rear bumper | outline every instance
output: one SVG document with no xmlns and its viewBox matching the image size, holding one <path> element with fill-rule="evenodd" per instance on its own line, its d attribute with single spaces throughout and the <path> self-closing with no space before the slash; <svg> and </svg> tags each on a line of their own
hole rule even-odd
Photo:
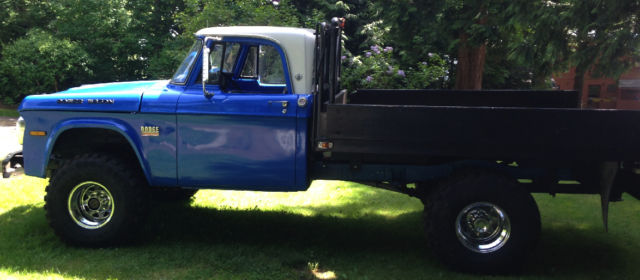
<svg viewBox="0 0 640 280">
<path fill-rule="evenodd" d="M 11 174 L 15 172 L 17 167 L 18 168 L 24 166 L 24 163 L 22 151 L 17 151 L 7 155 L 5 159 L 2 162 L 2 174 L 3 178 L 8 178 L 12 175 Z"/>
</svg>

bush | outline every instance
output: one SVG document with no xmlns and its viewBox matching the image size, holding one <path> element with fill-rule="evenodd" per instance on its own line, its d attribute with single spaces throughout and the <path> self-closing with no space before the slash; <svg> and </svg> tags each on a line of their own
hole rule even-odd
<svg viewBox="0 0 640 280">
<path fill-rule="evenodd" d="M 377 45 L 373 45 L 361 55 L 350 57 L 347 55 L 342 57 L 343 65 L 341 76 L 342 86 L 350 92 L 360 88 L 381 88 L 388 89 L 399 88 L 418 89 L 438 87 L 445 81 L 448 80 L 448 72 L 446 59 L 437 54 L 430 53 L 426 59 L 416 65 L 403 69 L 399 65 L 393 57 L 394 47 L 388 46 L 383 48 Z"/>
<path fill-rule="evenodd" d="M 29 94 L 53 92 L 81 83 L 83 78 L 89 74 L 88 64 L 89 60 L 87 53 L 80 47 L 69 40 L 59 39 L 44 31 L 37 29 L 32 29 L 22 38 L 3 48 L 0 63 L 0 102 L 6 104 L 16 104 L 25 96 Z"/>
</svg>

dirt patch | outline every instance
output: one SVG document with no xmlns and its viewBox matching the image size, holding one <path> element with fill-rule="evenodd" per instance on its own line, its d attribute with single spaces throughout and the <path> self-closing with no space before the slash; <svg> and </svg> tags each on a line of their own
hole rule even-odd
<svg viewBox="0 0 640 280">
<path fill-rule="evenodd" d="M 8 117 L 0 116 L 0 126 L 15 126 L 17 119 L 16 117 Z"/>
<path fill-rule="evenodd" d="M 4 160 L 8 154 L 21 150 L 22 146 L 18 144 L 17 139 L 17 134 L 15 124 L 17 118 L 11 117 L 0 117 L 0 161 Z M 13 175 L 18 175 L 22 174 L 22 167 Z"/>
<path fill-rule="evenodd" d="M 4 159 L 6 155 L 12 152 L 19 151 L 22 147 L 18 144 L 17 139 L 17 134 L 15 124 L 17 118 L 1 117 L 0 120 L 0 158 Z"/>
</svg>

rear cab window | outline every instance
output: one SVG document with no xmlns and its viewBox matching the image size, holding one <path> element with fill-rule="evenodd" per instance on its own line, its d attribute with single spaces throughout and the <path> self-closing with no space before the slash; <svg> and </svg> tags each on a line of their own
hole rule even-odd
<svg viewBox="0 0 640 280">
<path fill-rule="evenodd" d="M 259 84 L 270 85 L 285 85 L 286 83 L 284 69 L 280 55 L 274 46 L 267 45 L 261 45 L 257 46 L 249 46 L 242 72 L 242 78 L 256 79 Z"/>
</svg>

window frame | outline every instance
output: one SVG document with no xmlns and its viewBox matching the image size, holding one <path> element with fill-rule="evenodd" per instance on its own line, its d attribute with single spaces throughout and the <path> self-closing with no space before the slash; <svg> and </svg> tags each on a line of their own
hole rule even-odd
<svg viewBox="0 0 640 280">
<path fill-rule="evenodd" d="M 226 36 L 219 40 L 211 41 L 210 46 L 216 43 L 239 43 L 243 48 L 251 46 L 266 45 L 272 46 L 279 54 L 284 74 L 284 84 L 261 84 L 257 82 L 259 86 L 267 88 L 272 87 L 282 87 L 286 90 L 282 93 L 289 93 L 293 94 L 293 86 L 288 59 L 285 50 L 278 43 L 267 38 L 251 37 L 242 37 Z M 233 78 L 239 81 L 248 81 L 253 79 L 251 78 L 240 78 L 241 70 L 233 72 Z M 244 62 L 246 55 L 245 51 L 238 57 L 243 60 L 241 65 L 244 65 Z M 208 89 L 214 90 L 217 84 L 206 84 Z M 190 83 L 197 83 L 196 79 L 191 78 Z M 203 38 L 216 35 L 203 35 L 199 38 Z M 201 63 L 202 59 L 200 57 L 200 73 L 202 65 Z"/>
<path fill-rule="evenodd" d="M 258 55 L 259 49 L 259 45 L 245 45 L 246 51 L 244 52 L 246 52 L 243 58 L 244 62 L 239 74 L 238 78 L 241 79 L 256 79 L 256 81 L 259 77 L 259 53 Z M 255 50 L 253 70 L 255 72 L 255 76 L 244 76 L 243 73 L 248 61 L 252 50 Z"/>
<path fill-rule="evenodd" d="M 261 86 L 267 87 L 272 86 L 277 86 L 279 87 L 284 85 L 286 87 L 287 82 L 286 77 L 286 73 L 284 69 L 285 67 L 283 63 L 282 62 L 282 56 L 276 47 L 271 45 L 261 44 L 258 46 L 257 61 L 258 59 L 257 68 L 257 83 Z M 262 46 L 269 46 L 273 48 L 278 54 L 280 57 L 280 65 L 282 68 L 283 73 L 284 83 L 265 83 L 261 82 L 262 74 L 261 76 L 260 65 L 260 52 L 262 48 Z"/>
<path fill-rule="evenodd" d="M 184 86 L 190 83 L 192 78 L 195 66 L 200 62 L 200 70 L 202 66 L 201 61 L 202 49 L 204 45 L 204 39 L 197 36 L 195 41 L 194 42 L 194 46 L 199 40 L 200 44 L 200 47 L 193 62 L 189 67 L 188 74 L 187 72 L 187 77 L 180 83 L 174 81 L 173 76 L 175 76 L 175 72 L 172 76 L 169 82 L 169 84 Z M 183 63 L 186 58 L 186 56 L 183 60 Z"/>
</svg>

